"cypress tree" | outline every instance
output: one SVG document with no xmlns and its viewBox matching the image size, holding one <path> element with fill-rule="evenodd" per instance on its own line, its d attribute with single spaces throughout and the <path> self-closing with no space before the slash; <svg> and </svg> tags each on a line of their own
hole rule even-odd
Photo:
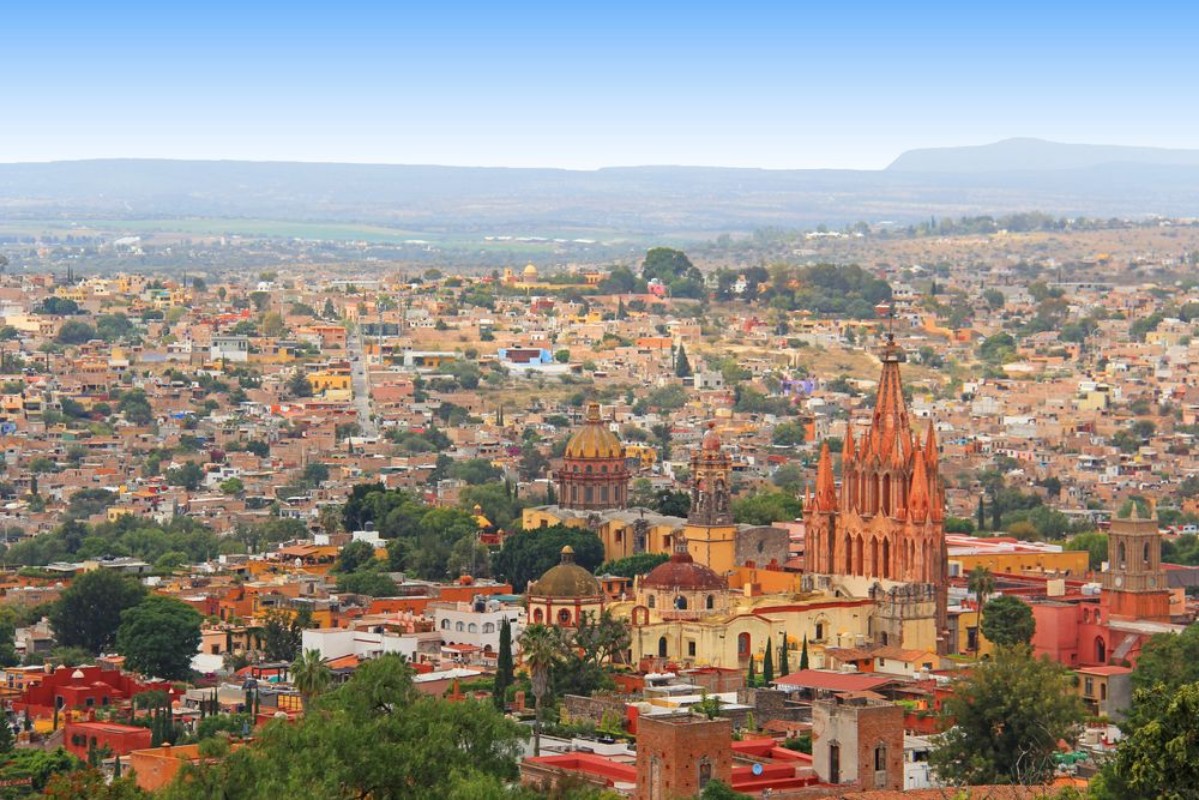
<svg viewBox="0 0 1199 800">
<path fill-rule="evenodd" d="M 980 495 L 977 508 L 977 526 L 979 531 L 985 530 L 986 524 L 985 505 L 983 497 Z"/>
<path fill-rule="evenodd" d="M 765 685 L 768 686 L 773 682 L 774 678 L 773 647 L 772 640 L 767 638 L 767 641 L 763 663 L 763 680 Z"/>
<path fill-rule="evenodd" d="M 805 633 L 803 640 L 799 668 L 801 670 L 805 670 L 809 669 L 808 641 Z"/>
<path fill-rule="evenodd" d="M 789 649 L 786 636 L 784 635 L 780 650 L 779 671 L 780 677 L 784 677 L 790 673 L 789 662 L 789 657 L 788 653 Z"/>
<path fill-rule="evenodd" d="M 747 676 L 747 685 L 752 688 L 752 687 L 756 686 L 757 681 L 756 670 L 756 662 L 751 652 L 749 659 L 749 664 Z"/>
<path fill-rule="evenodd" d="M 991 509 L 992 525 L 992 531 L 998 532 L 1002 529 L 1001 510 L 999 503 L 992 497 Z"/>
<path fill-rule="evenodd" d="M 494 689 L 494 701 L 497 708 L 501 712 L 505 709 L 507 689 L 512 685 L 514 678 L 514 672 L 511 642 L 511 627 L 508 619 L 504 618 L 501 625 Z"/>
<path fill-rule="evenodd" d="M 691 367 L 687 356 L 684 347 L 680 344 L 677 354 L 675 366 L 676 368 L 676 376 L 682 378 L 690 377 L 692 373 Z"/>
<path fill-rule="evenodd" d="M 0 754 L 11 752 L 15 745 L 14 735 L 11 727 L 8 723 L 6 719 L 0 719 Z"/>
</svg>

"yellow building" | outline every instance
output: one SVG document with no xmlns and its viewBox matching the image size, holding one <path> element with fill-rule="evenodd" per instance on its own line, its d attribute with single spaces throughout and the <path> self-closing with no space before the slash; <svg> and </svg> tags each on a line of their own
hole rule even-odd
<svg viewBox="0 0 1199 800">
<path fill-rule="evenodd" d="M 319 371 L 310 373 L 306 376 L 312 388 L 313 394 L 332 399 L 349 399 L 352 395 L 352 377 L 348 372 L 334 371 Z"/>
<path fill-rule="evenodd" d="M 869 639 L 874 604 L 869 600 L 842 600 L 811 596 L 796 600 L 781 596 L 745 598 L 731 592 L 725 597 L 729 605 L 727 612 L 699 610 L 660 610 L 651 617 L 641 598 L 636 604 L 621 604 L 613 608 L 618 616 L 629 615 L 633 621 L 630 646 L 633 663 L 652 662 L 646 665 L 656 670 L 671 665 L 683 668 L 710 666 L 746 670 L 751 658 L 760 663 L 768 640 L 773 642 L 776 653 L 784 635 L 792 648 L 797 650 L 806 635 L 812 667 L 823 667 L 823 647 L 845 647 L 858 646 Z"/>
</svg>

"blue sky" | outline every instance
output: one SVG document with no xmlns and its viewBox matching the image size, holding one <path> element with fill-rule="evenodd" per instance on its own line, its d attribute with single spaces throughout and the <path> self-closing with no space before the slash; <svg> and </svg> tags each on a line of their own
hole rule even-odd
<svg viewBox="0 0 1199 800">
<path fill-rule="evenodd" d="M 1083 12 L 1045 3 L 661 3 L 613 1 L 604 3 L 237 3 L 111 3 L 15 0 L 4 5 L 0 58 L 0 162 L 123 157 L 328 161 L 588 168 L 616 165 L 679 164 L 785 168 L 880 168 L 909 148 L 984 143 L 1016 135 L 1064 141 L 1199 148 L 1194 82 L 1199 64 L 1193 41 L 1199 10 L 1179 4 L 1093 4 Z"/>
</svg>

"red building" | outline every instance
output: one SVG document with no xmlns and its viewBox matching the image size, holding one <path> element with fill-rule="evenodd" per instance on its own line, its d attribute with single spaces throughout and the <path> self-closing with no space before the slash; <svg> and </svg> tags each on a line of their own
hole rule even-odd
<svg viewBox="0 0 1199 800">
<path fill-rule="evenodd" d="M 137 694 L 152 691 L 165 691 L 173 697 L 178 694 L 167 681 L 142 682 L 130 675 L 115 669 L 107 669 L 97 666 L 71 668 L 60 666 L 56 671 L 47 674 L 40 682 L 28 685 L 19 698 L 12 702 L 13 710 L 19 713 L 27 710 L 31 717 L 51 717 L 55 709 L 85 709 L 119 706 Z"/>
<path fill-rule="evenodd" d="M 104 722 L 86 721 L 77 722 L 67 721 L 64 732 L 64 747 L 73 754 L 82 759 L 87 760 L 89 751 L 107 748 L 112 755 L 126 756 L 134 750 L 150 748 L 152 739 L 152 734 L 149 728 Z"/>
</svg>

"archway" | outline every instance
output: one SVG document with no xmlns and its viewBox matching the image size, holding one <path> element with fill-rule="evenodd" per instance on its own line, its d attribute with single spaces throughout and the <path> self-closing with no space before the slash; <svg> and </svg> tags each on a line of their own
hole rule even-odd
<svg viewBox="0 0 1199 800">
<path fill-rule="evenodd" d="M 662 658 L 667 657 L 667 640 L 664 636 L 659 638 L 658 643 L 658 656 Z"/>
<path fill-rule="evenodd" d="M 1107 661 L 1106 643 L 1102 637 L 1096 637 L 1095 644 L 1095 648 L 1096 660 L 1101 664 L 1105 664 Z"/>
</svg>

